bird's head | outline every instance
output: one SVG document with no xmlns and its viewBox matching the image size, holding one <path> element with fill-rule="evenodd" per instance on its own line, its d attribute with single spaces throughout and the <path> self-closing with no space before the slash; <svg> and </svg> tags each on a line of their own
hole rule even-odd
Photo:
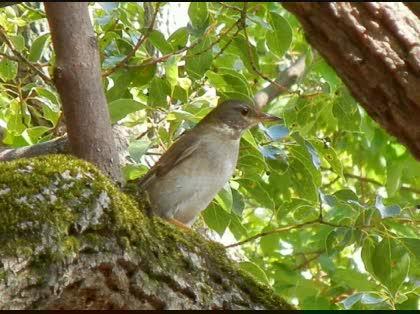
<svg viewBox="0 0 420 314">
<path fill-rule="evenodd" d="M 221 103 L 214 109 L 203 119 L 203 123 L 207 124 L 211 124 L 218 127 L 230 130 L 239 136 L 246 130 L 256 125 L 261 122 L 282 121 L 282 119 L 278 117 L 264 113 L 255 107 L 243 101 L 237 100 L 229 100 Z"/>
</svg>

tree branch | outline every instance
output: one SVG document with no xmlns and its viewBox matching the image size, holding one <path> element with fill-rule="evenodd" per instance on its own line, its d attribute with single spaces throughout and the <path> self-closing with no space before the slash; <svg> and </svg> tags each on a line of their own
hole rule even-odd
<svg viewBox="0 0 420 314">
<path fill-rule="evenodd" d="M 106 174 L 117 182 L 122 182 L 122 177 L 118 155 L 112 132 L 109 112 L 101 79 L 100 64 L 97 41 L 90 19 L 87 3 L 59 2 L 44 2 L 56 57 L 56 65 L 54 78 L 55 84 L 60 96 L 67 125 L 68 136 L 72 154 L 94 164 Z"/>
<path fill-rule="evenodd" d="M 4 29 L 0 25 L 0 37 L 6 44 L 16 57 L 22 62 L 28 65 L 28 66 L 31 70 L 37 74 L 47 83 L 52 85 L 53 83 L 50 77 L 49 77 L 40 70 L 33 64 L 24 56 L 17 50 L 14 47 L 12 43 L 7 36 Z"/>
<path fill-rule="evenodd" d="M 295 15 L 301 24 L 308 42 L 322 55 L 348 88 L 353 96 L 373 119 L 379 123 L 383 128 L 396 137 L 409 148 L 414 157 L 420 160 L 420 134 L 419 130 L 420 110 L 420 56 L 420 21 L 418 16 L 404 4 L 399 2 L 331 2 L 327 3 L 309 2 L 283 2 L 282 6 Z"/>
<path fill-rule="evenodd" d="M 4 162 L 5 161 L 9 161 L 20 158 L 28 158 L 48 154 L 55 154 L 68 153 L 69 151 L 68 140 L 67 136 L 48 141 L 30 146 L 13 149 L 7 149 L 0 151 L 0 161 Z"/>
<path fill-rule="evenodd" d="M 280 73 L 278 77 L 275 81 L 275 84 L 271 84 L 256 93 L 254 97 L 254 101 L 259 108 L 263 107 L 279 96 L 282 93 L 287 90 L 301 78 L 302 78 L 304 74 L 306 69 L 306 65 L 305 61 L 307 56 L 302 56 L 294 63 L 288 68 Z"/>
<path fill-rule="evenodd" d="M 301 228 L 308 226 L 323 223 L 318 220 L 320 219 L 316 219 L 316 220 L 309 221 L 304 223 L 297 224 L 284 227 L 277 228 L 269 231 L 262 232 L 246 239 L 229 245 L 225 246 L 225 248 L 230 248 L 242 245 L 249 242 L 268 235 L 274 234 Z"/>
</svg>

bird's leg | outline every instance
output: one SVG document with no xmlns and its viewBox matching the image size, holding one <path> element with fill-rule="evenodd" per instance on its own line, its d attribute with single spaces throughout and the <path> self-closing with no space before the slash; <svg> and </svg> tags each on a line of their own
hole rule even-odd
<svg viewBox="0 0 420 314">
<path fill-rule="evenodd" d="M 168 218 L 167 221 L 185 230 L 191 231 L 189 230 L 191 230 L 190 227 L 189 227 L 183 223 L 177 220 L 172 218 Z"/>
</svg>

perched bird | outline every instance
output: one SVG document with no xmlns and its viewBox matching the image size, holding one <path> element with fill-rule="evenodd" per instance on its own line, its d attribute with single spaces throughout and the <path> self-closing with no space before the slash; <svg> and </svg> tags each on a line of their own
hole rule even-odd
<svg viewBox="0 0 420 314">
<path fill-rule="evenodd" d="M 139 182 L 140 190 L 146 192 L 150 202 L 153 213 L 173 223 L 183 227 L 191 227 L 199 213 L 205 209 L 230 178 L 235 170 L 238 158 L 240 139 L 244 131 L 260 122 L 271 121 L 280 121 L 280 118 L 266 114 L 242 101 L 230 100 L 220 104 L 207 115 L 193 128 L 180 137 L 161 157 L 158 161 Z"/>
</svg>

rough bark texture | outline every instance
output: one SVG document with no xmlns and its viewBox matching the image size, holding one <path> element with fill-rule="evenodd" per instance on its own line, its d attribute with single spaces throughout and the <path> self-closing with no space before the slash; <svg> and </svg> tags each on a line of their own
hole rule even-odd
<svg viewBox="0 0 420 314">
<path fill-rule="evenodd" d="M 56 66 L 54 76 L 55 84 L 60 95 L 67 124 L 67 130 L 72 154 L 93 163 L 116 181 L 122 180 L 117 153 L 112 133 L 109 113 L 101 79 L 100 61 L 97 42 L 88 13 L 88 3 L 54 2 L 45 2 L 45 9 L 50 28 L 52 40 L 56 56 Z"/>
<path fill-rule="evenodd" d="M 0 289 L 0 309 L 288 309 L 292 308 L 269 288 L 256 282 L 235 263 L 227 258 L 223 246 L 206 239 L 192 230 L 182 230 L 157 218 L 150 219 L 143 214 L 144 204 L 137 204 L 134 198 L 122 192 L 94 167 L 89 163 L 62 155 L 53 155 L 0 163 Z"/>
<path fill-rule="evenodd" d="M 396 137 L 407 146 L 413 155 L 420 161 L 420 23 L 418 16 L 402 3 L 377 3 L 373 2 L 355 3 L 346 2 L 318 3 L 289 2 L 282 5 L 298 18 L 302 25 L 308 40 L 320 53 L 336 71 L 353 95 L 366 110 L 368 114 L 390 133 Z"/>
</svg>

